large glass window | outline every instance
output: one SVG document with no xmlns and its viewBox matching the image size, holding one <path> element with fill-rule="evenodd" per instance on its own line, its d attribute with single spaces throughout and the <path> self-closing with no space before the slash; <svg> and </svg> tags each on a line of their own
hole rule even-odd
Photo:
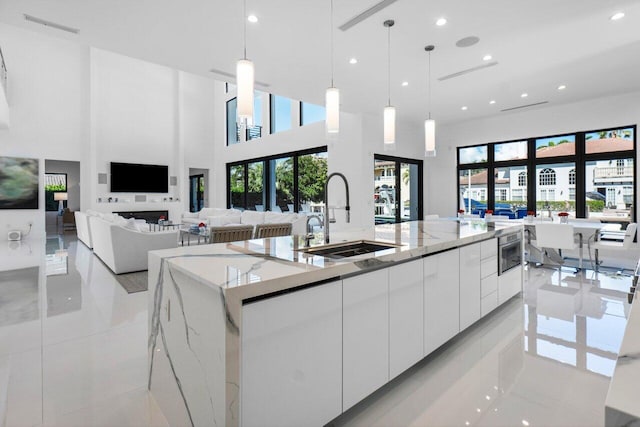
<svg viewBox="0 0 640 427">
<path fill-rule="evenodd" d="M 270 160 L 270 192 L 271 196 L 270 211 L 295 211 L 294 206 L 294 157 L 287 157 Z"/>
<path fill-rule="evenodd" d="M 326 118 L 326 114 L 325 107 L 313 104 L 302 102 L 301 107 L 300 124 L 305 125 L 316 122 L 320 121 L 324 121 Z"/>
<path fill-rule="evenodd" d="M 228 181 L 228 186 L 229 194 L 228 192 L 229 207 L 244 209 L 246 205 L 245 200 L 245 165 L 234 165 L 229 168 Z"/>
<path fill-rule="evenodd" d="M 292 100 L 288 98 L 276 95 L 270 95 L 270 116 L 271 134 L 291 129 L 292 125 L 292 116 L 291 112 Z"/>
<path fill-rule="evenodd" d="M 298 212 L 322 212 L 324 204 L 324 182 L 326 181 L 328 166 L 327 152 L 314 153 L 298 156 Z"/>
<path fill-rule="evenodd" d="M 255 91 L 254 96 L 254 106 L 253 121 L 253 125 L 246 129 L 246 139 L 247 141 L 260 138 L 262 135 L 263 120 L 262 107 L 263 103 L 262 101 L 264 96 L 267 96 L 267 94 L 259 91 Z"/>
<path fill-rule="evenodd" d="M 312 206 L 317 211 L 321 211 L 324 195 L 323 189 L 327 174 L 327 157 L 326 146 L 316 149 L 245 161 L 227 165 L 229 191 L 228 206 L 236 208 L 263 211 L 313 211 Z"/>
<path fill-rule="evenodd" d="M 469 169 L 467 170 L 460 170 L 459 175 L 460 209 L 464 209 L 466 213 L 477 214 L 487 209 L 487 202 L 486 198 L 488 179 L 488 169 Z"/>
<path fill-rule="evenodd" d="M 536 210 L 540 216 L 552 216 L 563 210 L 578 218 L 598 218 L 602 221 L 618 223 L 624 227 L 635 215 L 635 192 L 636 125 L 595 131 L 577 132 L 560 136 L 531 138 L 525 141 L 492 143 L 483 145 L 458 148 L 458 168 L 461 205 L 469 212 L 471 206 L 483 206 L 482 199 L 486 204 L 485 208 L 500 209 L 510 206 L 511 210 Z M 485 155 L 484 147 L 488 147 L 489 156 Z M 533 159 L 527 153 L 536 153 Z M 480 198 L 486 192 L 488 199 Z M 486 176 L 486 170 L 494 171 Z"/>
</svg>

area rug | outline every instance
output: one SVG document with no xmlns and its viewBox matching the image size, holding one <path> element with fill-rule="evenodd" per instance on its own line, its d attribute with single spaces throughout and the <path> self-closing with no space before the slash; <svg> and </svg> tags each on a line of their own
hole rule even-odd
<svg viewBox="0 0 640 427">
<path fill-rule="evenodd" d="M 125 290 L 129 293 L 134 293 L 148 290 L 148 271 L 142 271 L 140 272 L 127 273 L 115 275 L 116 279 Z"/>
</svg>

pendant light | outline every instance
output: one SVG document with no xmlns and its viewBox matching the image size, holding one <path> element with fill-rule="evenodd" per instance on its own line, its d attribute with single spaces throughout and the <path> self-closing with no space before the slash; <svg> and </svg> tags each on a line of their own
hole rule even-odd
<svg viewBox="0 0 640 427">
<path fill-rule="evenodd" d="M 328 136 L 336 136 L 339 132 L 339 116 L 340 112 L 339 110 L 340 98 L 339 89 L 334 86 L 334 53 L 333 4 L 333 0 L 330 0 L 330 14 L 331 46 L 331 86 L 326 90 L 325 103 L 326 118 L 325 123 Z"/>
<path fill-rule="evenodd" d="M 243 58 L 237 62 L 236 71 L 237 97 L 237 115 L 239 124 L 249 127 L 253 125 L 254 103 L 254 66 L 253 62 L 247 59 L 246 50 L 246 23 L 247 19 L 246 12 L 246 0 L 243 0 Z"/>
<path fill-rule="evenodd" d="M 424 50 L 428 52 L 428 118 L 424 121 L 425 139 L 425 157 L 436 157 L 435 138 L 435 121 L 431 117 L 431 59 L 430 61 L 431 53 L 436 47 L 432 45 L 427 45 Z"/>
<path fill-rule="evenodd" d="M 385 151 L 391 151 L 395 149 L 395 140 L 396 110 L 391 104 L 391 40 L 390 33 L 391 27 L 395 24 L 394 20 L 386 20 L 383 24 L 388 30 L 388 103 L 383 112 L 383 124 L 384 128 L 383 137 Z"/>
</svg>

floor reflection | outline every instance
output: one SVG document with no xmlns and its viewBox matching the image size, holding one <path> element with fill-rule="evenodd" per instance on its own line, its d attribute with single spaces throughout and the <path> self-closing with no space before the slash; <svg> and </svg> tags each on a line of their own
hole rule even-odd
<svg viewBox="0 0 640 427">
<path fill-rule="evenodd" d="M 14 325 L 39 319 L 39 294 L 38 289 L 39 267 L 30 267 L 28 268 L 0 272 L 0 327 L 5 326 Z"/>
<path fill-rule="evenodd" d="M 626 298 L 632 276 L 608 273 L 597 273 L 590 270 L 569 273 L 562 269 L 530 268 L 527 272 L 527 286 L 524 293 L 525 335 L 525 351 L 529 354 L 554 360 L 581 370 L 587 370 L 608 377 L 612 376 L 630 308 Z"/>
</svg>

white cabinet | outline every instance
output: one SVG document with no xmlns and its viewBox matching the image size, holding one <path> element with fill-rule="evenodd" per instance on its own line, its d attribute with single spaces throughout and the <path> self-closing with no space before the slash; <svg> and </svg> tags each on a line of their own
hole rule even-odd
<svg viewBox="0 0 640 427">
<path fill-rule="evenodd" d="M 389 346 L 390 379 L 395 377 L 417 362 L 423 357 L 424 321 L 424 297 L 423 274 L 423 263 L 422 259 L 412 261 L 394 266 L 389 269 L 389 335 L 390 339 Z"/>
<path fill-rule="evenodd" d="M 459 249 L 454 249 L 424 258 L 424 296 L 425 300 L 424 331 L 424 355 L 429 354 L 454 336 L 460 331 L 459 314 Z"/>
<path fill-rule="evenodd" d="M 521 265 L 511 269 L 498 277 L 498 305 L 502 304 L 512 297 L 522 291 L 523 276 L 523 269 Z"/>
<path fill-rule="evenodd" d="M 241 426 L 316 426 L 325 424 L 342 412 L 341 387 L 342 383 L 342 289 L 340 280 L 245 305 L 242 313 Z"/>
<path fill-rule="evenodd" d="M 475 322 L 481 318 L 481 279 L 480 275 L 481 261 L 481 243 L 471 244 L 460 248 L 460 312 L 459 318 L 460 326 L 460 330 L 464 330 Z"/>
<path fill-rule="evenodd" d="M 495 309 L 498 305 L 498 281 L 497 266 L 498 262 L 497 245 L 497 239 L 495 238 L 481 242 L 481 269 L 480 273 L 481 281 L 481 316 L 483 317 Z"/>
<path fill-rule="evenodd" d="M 343 412 L 385 384 L 389 379 L 389 269 L 384 269 L 348 278 L 343 281 Z"/>
</svg>

